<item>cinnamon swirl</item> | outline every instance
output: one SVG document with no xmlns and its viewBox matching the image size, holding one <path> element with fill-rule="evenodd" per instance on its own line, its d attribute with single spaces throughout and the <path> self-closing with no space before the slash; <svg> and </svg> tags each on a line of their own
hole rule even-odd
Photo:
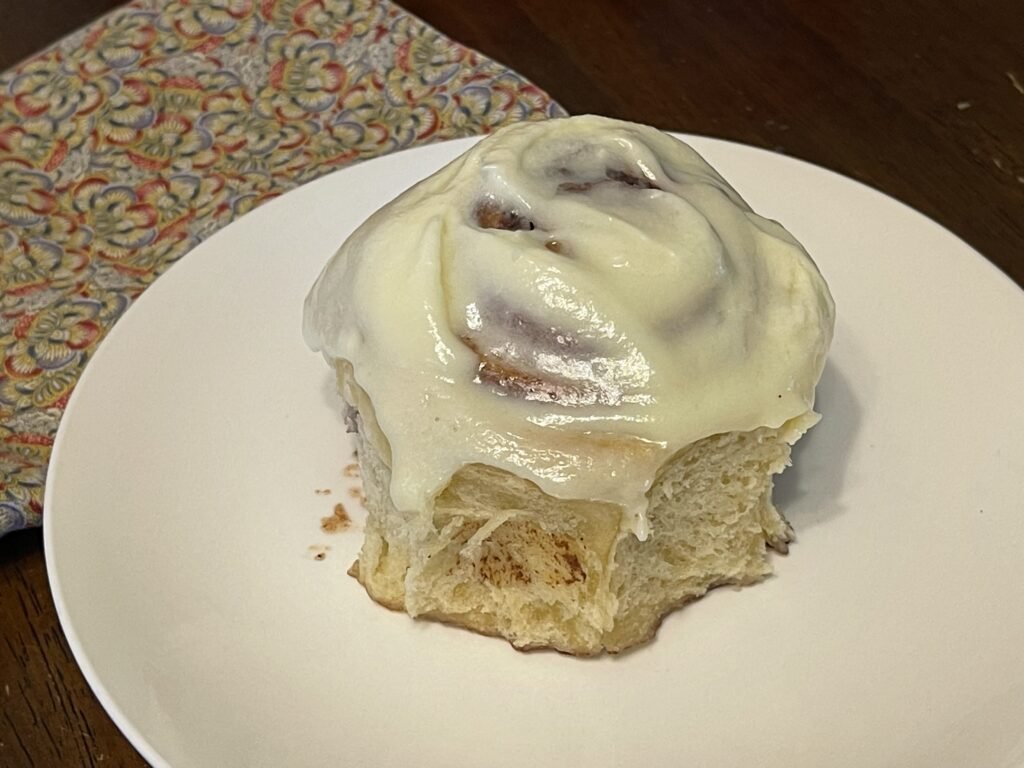
<svg viewBox="0 0 1024 768">
<path fill-rule="evenodd" d="M 304 336 L 335 368 L 356 429 L 369 515 L 366 538 L 354 573 L 374 599 L 389 607 L 506 637 L 517 647 L 552 647 L 579 655 L 619 651 L 650 638 L 665 613 L 720 584 L 749 584 L 771 573 L 765 547 L 785 551 L 791 529 L 771 503 L 772 476 L 787 465 L 791 445 L 815 422 L 814 393 L 832 336 L 834 308 L 827 286 L 807 253 L 781 225 L 761 217 L 689 146 L 652 128 L 589 115 L 504 128 L 379 210 L 350 237 L 324 270 L 305 301 Z"/>
</svg>

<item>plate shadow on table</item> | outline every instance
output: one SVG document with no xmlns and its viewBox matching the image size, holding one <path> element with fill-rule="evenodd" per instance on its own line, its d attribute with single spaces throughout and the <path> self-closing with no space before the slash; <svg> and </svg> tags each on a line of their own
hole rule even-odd
<svg viewBox="0 0 1024 768">
<path fill-rule="evenodd" d="M 792 525 L 798 538 L 801 531 L 828 521 L 844 511 L 841 501 L 844 482 L 852 448 L 857 438 L 862 417 L 861 407 L 847 377 L 834 363 L 829 362 L 826 366 L 817 390 L 815 409 L 824 416 L 792 449 L 792 466 L 776 478 L 773 501 Z"/>
</svg>

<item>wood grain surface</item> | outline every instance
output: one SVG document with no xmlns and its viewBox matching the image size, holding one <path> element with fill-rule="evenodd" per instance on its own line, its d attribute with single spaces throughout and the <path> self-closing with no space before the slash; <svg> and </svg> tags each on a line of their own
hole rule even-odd
<svg viewBox="0 0 1024 768">
<path fill-rule="evenodd" d="M 1020 0 L 861 0 L 857 2 L 810 0 L 648 0 L 644 2 L 520 0 L 410 0 L 404 6 L 456 39 L 508 65 L 547 90 L 572 113 L 594 112 L 764 147 L 814 162 L 869 184 L 936 219 L 980 251 L 1020 285 L 1024 285 L 1024 10 Z M 90 694 L 59 630 L 47 584 L 39 531 L 28 531 L 0 539 L 0 766 L 132 766 L 144 764 Z M 8 67 L 113 5 L 109 0 L 4 0 L 0 37 L 0 69 Z M 1024 329 L 1007 329 L 1023 338 Z"/>
</svg>

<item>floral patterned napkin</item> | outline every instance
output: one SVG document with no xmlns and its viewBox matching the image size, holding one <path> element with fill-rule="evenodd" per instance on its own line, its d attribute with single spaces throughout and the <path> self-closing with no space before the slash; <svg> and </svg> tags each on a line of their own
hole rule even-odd
<svg viewBox="0 0 1024 768">
<path fill-rule="evenodd" d="M 209 235 L 269 199 L 349 163 L 423 143 L 485 132 L 506 123 L 564 114 L 547 95 L 510 70 L 462 46 L 385 0 L 136 0 L 0 76 L 0 459 L 0 534 L 41 523 L 45 471 L 57 425 L 80 372 L 107 330 L 166 268 Z"/>
</svg>

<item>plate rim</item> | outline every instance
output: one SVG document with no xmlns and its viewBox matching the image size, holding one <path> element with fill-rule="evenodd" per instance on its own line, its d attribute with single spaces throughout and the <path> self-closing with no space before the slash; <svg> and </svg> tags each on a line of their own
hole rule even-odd
<svg viewBox="0 0 1024 768">
<path fill-rule="evenodd" d="M 106 714 L 130 743 L 149 764 L 160 767 L 170 765 L 115 700 L 97 672 L 72 620 L 63 587 L 60 566 L 55 551 L 55 532 L 59 526 L 59 512 L 56 521 L 50 500 L 57 498 L 55 489 L 60 472 L 67 430 L 81 399 L 88 396 L 93 369 L 110 355 L 111 341 L 132 330 L 124 331 L 125 321 L 155 291 L 162 292 L 157 286 L 159 279 L 136 299 L 108 331 L 84 367 L 64 410 L 54 440 L 46 473 L 42 527 L 44 555 L 48 584 L 59 622 L 74 660 Z M 1002 268 L 957 234 L 907 203 L 871 185 L 813 162 L 765 148 L 705 135 L 667 131 L 687 143 L 694 142 L 741 154 L 766 155 L 822 173 L 866 190 L 901 208 L 904 215 L 911 214 L 920 224 L 940 229 L 943 234 L 961 245 L 1018 294 L 1018 298 L 1024 298 L 1024 286 L 1019 285 Z M 436 153 L 446 163 L 486 136 L 462 137 L 404 149 L 343 167 L 286 192 L 260 208 L 271 209 L 280 200 L 301 189 L 305 190 L 335 176 L 376 161 L 389 160 L 410 153 Z M 244 216 L 219 229 L 168 267 L 163 277 L 205 247 L 210 248 L 220 234 L 249 217 Z"/>
</svg>

